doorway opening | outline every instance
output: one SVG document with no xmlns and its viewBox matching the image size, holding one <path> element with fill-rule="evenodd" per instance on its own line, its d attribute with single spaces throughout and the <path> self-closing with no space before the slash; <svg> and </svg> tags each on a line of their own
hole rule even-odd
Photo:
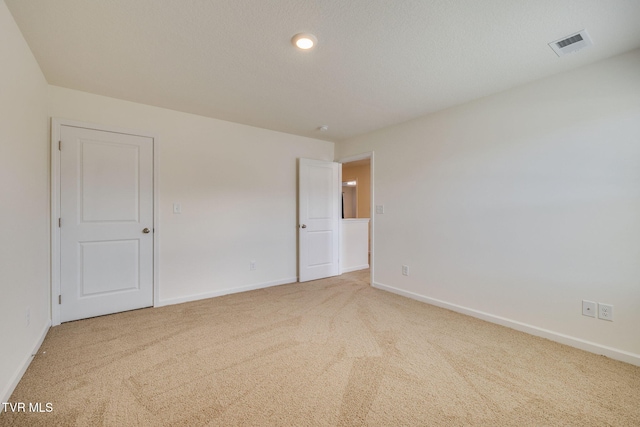
<svg viewBox="0 0 640 427">
<path fill-rule="evenodd" d="M 346 157 L 337 161 L 342 164 L 342 184 L 341 189 L 342 193 L 343 213 L 342 219 L 341 272 L 346 272 L 369 269 L 372 283 L 374 271 L 374 229 L 375 225 L 372 210 L 374 195 L 374 175 L 373 152 Z"/>
</svg>

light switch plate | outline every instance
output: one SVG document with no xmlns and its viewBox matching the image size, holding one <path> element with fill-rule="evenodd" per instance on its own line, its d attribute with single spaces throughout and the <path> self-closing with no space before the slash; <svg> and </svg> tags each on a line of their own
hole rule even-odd
<svg viewBox="0 0 640 427">
<path fill-rule="evenodd" d="M 173 203 L 173 213 L 176 214 L 181 214 L 181 207 L 180 203 Z"/>
</svg>

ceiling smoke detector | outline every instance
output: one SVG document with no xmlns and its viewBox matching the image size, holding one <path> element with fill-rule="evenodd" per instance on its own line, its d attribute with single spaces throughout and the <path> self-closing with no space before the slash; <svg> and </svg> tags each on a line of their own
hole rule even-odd
<svg viewBox="0 0 640 427">
<path fill-rule="evenodd" d="M 581 31 L 550 43 L 549 45 L 559 57 L 572 53 L 574 53 L 584 48 L 589 47 L 593 44 L 589 35 L 585 29 Z"/>
</svg>

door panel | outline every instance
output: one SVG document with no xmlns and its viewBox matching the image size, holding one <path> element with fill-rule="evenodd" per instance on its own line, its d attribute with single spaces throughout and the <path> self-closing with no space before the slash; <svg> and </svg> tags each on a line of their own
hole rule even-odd
<svg viewBox="0 0 640 427">
<path fill-rule="evenodd" d="M 337 163 L 307 159 L 300 159 L 299 168 L 299 217 L 300 221 L 299 236 L 299 278 L 300 282 L 338 275 L 339 271 L 339 238 L 341 213 L 340 192 L 341 166 Z"/>
<path fill-rule="evenodd" d="M 61 130 L 60 177 L 60 208 L 61 218 L 60 241 L 61 263 L 60 267 L 61 309 L 61 322 L 151 306 L 153 301 L 153 142 L 151 138 L 62 125 Z M 142 232 L 146 227 L 150 233 Z"/>
<path fill-rule="evenodd" d="M 139 261 L 139 240 L 124 240 L 122 241 L 100 241 L 79 243 L 80 249 L 80 288 L 79 298 L 90 296 L 140 288 Z"/>
<path fill-rule="evenodd" d="M 308 267 L 314 267 L 331 264 L 334 258 L 332 243 L 333 232 L 321 230 L 322 231 L 314 231 L 308 232 Z"/>
<path fill-rule="evenodd" d="M 80 147 L 81 151 L 80 157 L 82 166 L 80 179 L 82 187 L 81 197 L 82 215 L 82 222 L 129 221 L 139 222 L 138 202 L 140 169 L 139 171 L 139 147 L 135 146 L 119 144 L 111 144 L 95 141 L 83 141 Z M 108 167 L 108 171 L 103 170 Z M 108 175 L 109 179 L 104 178 Z"/>
</svg>

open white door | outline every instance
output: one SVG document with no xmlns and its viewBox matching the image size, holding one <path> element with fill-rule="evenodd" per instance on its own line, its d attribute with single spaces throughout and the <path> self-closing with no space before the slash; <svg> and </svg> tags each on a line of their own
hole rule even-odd
<svg viewBox="0 0 640 427">
<path fill-rule="evenodd" d="M 341 200 L 341 165 L 337 163 L 307 159 L 299 159 L 299 281 L 302 282 L 339 275 Z"/>
<path fill-rule="evenodd" d="M 62 322 L 129 310 L 153 306 L 153 138 L 64 125 L 60 129 L 61 150 L 60 155 L 60 287 L 60 318 Z"/>
</svg>

